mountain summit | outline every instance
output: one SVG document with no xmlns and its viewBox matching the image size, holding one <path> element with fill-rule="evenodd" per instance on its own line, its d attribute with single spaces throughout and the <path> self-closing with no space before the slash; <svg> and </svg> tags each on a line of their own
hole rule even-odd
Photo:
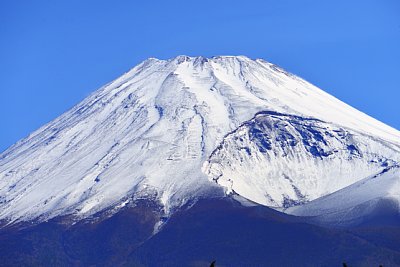
<svg viewBox="0 0 400 267">
<path fill-rule="evenodd" d="M 291 213 L 309 216 L 323 216 L 327 201 L 320 199 L 345 190 L 348 197 L 356 191 L 358 201 L 345 210 L 350 209 L 374 199 L 389 199 L 398 203 L 399 195 L 400 132 L 360 112 L 298 77 L 262 59 L 252 60 L 243 56 L 220 56 L 211 58 L 180 56 L 170 60 L 148 59 L 112 82 L 99 89 L 70 110 L 17 143 L 0 155 L 0 220 L 7 224 L 28 221 L 45 221 L 55 217 L 69 215 L 79 220 L 105 210 L 115 212 L 142 199 L 151 199 L 158 202 L 167 217 L 181 206 L 195 202 L 199 199 L 236 195 L 253 202 Z M 382 175 L 382 188 L 379 194 L 367 194 L 370 182 Z M 340 201 L 329 202 L 329 212 L 342 210 Z"/>
</svg>

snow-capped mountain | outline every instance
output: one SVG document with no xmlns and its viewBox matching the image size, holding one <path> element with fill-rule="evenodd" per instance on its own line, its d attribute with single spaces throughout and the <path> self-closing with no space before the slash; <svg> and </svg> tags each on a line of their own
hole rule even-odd
<svg viewBox="0 0 400 267">
<path fill-rule="evenodd" d="M 63 215 L 72 215 L 78 218 L 85 218 L 104 209 L 116 210 L 138 199 L 149 198 L 157 200 L 167 214 L 190 201 L 205 197 L 221 196 L 234 192 L 257 203 L 282 209 L 301 204 L 320 198 L 399 165 L 400 159 L 400 132 L 360 112 L 298 77 L 288 73 L 280 68 L 261 59 L 253 60 L 243 56 L 224 56 L 210 58 L 179 56 L 170 60 L 148 59 L 114 81 L 101 88 L 67 112 L 14 145 L 0 155 L 0 220 L 7 222 L 34 220 L 40 221 Z M 396 183 L 389 183 L 376 197 L 384 198 Z"/>
</svg>

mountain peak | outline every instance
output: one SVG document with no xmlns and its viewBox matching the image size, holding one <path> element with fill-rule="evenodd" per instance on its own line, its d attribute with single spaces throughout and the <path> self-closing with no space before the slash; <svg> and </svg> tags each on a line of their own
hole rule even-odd
<svg viewBox="0 0 400 267">
<path fill-rule="evenodd" d="M 157 62 L 165 62 L 177 64 L 181 64 L 186 62 L 190 62 L 196 65 L 200 63 L 204 63 L 212 61 L 213 62 L 226 62 L 235 60 L 238 62 L 245 62 L 254 61 L 252 62 L 263 61 L 264 63 L 268 63 L 267 62 L 261 59 L 252 60 L 246 56 L 241 55 L 235 56 L 226 55 L 224 56 L 215 56 L 209 57 L 199 56 L 195 56 L 179 55 L 177 56 L 172 58 L 166 59 L 152 58 L 154 57 L 149 58 L 142 62 L 143 65 L 143 63 L 147 64 Z"/>
<path fill-rule="evenodd" d="M 360 155 L 376 153 L 379 157 L 361 157 L 378 162 L 365 169 L 372 172 L 380 170 L 380 164 L 389 164 L 397 159 L 400 132 L 354 109 L 305 81 L 262 60 L 252 60 L 244 56 L 217 56 L 212 58 L 180 56 L 167 60 L 150 58 L 119 78 L 101 88 L 67 112 L 10 148 L 0 155 L 0 218 L 11 222 L 37 219 L 44 220 L 62 215 L 72 215 L 78 218 L 84 218 L 106 209 L 116 210 L 139 199 L 150 198 L 159 202 L 166 214 L 187 203 L 203 197 L 213 197 L 236 192 L 259 203 L 281 207 L 299 200 L 310 200 L 347 185 L 349 181 L 340 181 L 330 188 L 301 176 L 294 179 L 283 172 L 281 163 L 293 159 L 282 157 L 292 148 L 308 159 L 310 164 L 330 151 L 337 161 L 333 161 L 328 157 L 323 158 L 326 167 L 331 162 L 351 162 L 340 167 L 343 175 L 356 163 L 365 164 L 353 159 Z M 271 188 L 282 186 L 273 180 L 264 180 L 266 168 L 252 168 L 250 164 L 255 158 L 248 159 L 247 153 L 258 154 L 259 165 L 276 156 L 275 173 L 289 190 L 271 196 Z M 304 143 L 287 143 L 279 141 L 282 136 L 297 136 Z M 318 118 L 318 123 L 307 124 L 301 121 L 310 118 Z M 311 184 L 316 185 L 311 193 L 302 189 Z M 335 150 L 348 148 L 346 153 L 337 154 Z M 354 176 L 352 182 L 365 177 Z M 284 121 L 289 118 L 295 118 L 290 123 Z M 269 148 L 277 154 L 269 155 Z M 335 143 L 334 149 L 327 144 Z M 246 142 L 247 146 L 237 146 Z"/>
</svg>

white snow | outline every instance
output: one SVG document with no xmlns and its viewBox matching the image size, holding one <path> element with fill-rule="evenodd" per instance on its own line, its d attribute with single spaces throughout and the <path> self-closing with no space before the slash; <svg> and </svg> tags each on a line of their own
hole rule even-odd
<svg viewBox="0 0 400 267">
<path fill-rule="evenodd" d="M 370 136 L 319 121 L 278 114 L 258 114 L 256 118 L 242 125 L 235 131 L 225 137 L 223 142 L 212 154 L 203 167 L 203 171 L 213 180 L 226 188 L 228 193 L 234 192 L 255 202 L 277 208 L 305 203 L 331 193 L 348 186 L 366 177 L 379 172 L 391 166 L 397 166 L 400 161 L 400 147 L 387 144 Z"/>
<path fill-rule="evenodd" d="M 45 220 L 59 215 L 70 214 L 83 218 L 108 207 L 117 207 L 125 205 L 126 197 L 139 198 L 156 195 L 168 213 L 194 197 L 222 195 L 224 191 L 202 171 L 202 167 L 216 147 L 223 141 L 225 135 L 253 117 L 256 112 L 268 110 L 308 117 L 313 117 L 374 137 L 382 143 L 397 147 L 400 139 L 400 132 L 354 109 L 305 81 L 263 60 L 252 60 L 243 56 L 236 57 L 226 56 L 209 58 L 179 56 L 170 60 L 148 59 L 114 81 L 99 89 L 69 111 L 17 143 L 0 155 L 0 218 L 11 222 L 36 219 Z M 253 192 L 269 191 L 271 182 L 265 182 L 265 187 L 256 188 L 258 184 L 243 184 L 243 195 L 251 200 Z M 314 196 L 325 194 L 326 189 L 316 189 Z M 282 163 L 277 162 L 275 166 L 282 168 Z M 253 198 L 264 204 L 257 195 Z M 346 185 L 341 183 L 336 188 Z"/>
<path fill-rule="evenodd" d="M 368 216 L 382 200 L 388 200 L 399 207 L 400 199 L 400 171 L 398 167 L 391 169 L 384 173 L 373 175 L 331 194 L 320 198 L 301 206 L 288 208 L 285 212 L 295 215 L 302 216 L 315 216 L 319 221 L 327 223 L 343 224 L 347 224 L 364 216 Z"/>
</svg>

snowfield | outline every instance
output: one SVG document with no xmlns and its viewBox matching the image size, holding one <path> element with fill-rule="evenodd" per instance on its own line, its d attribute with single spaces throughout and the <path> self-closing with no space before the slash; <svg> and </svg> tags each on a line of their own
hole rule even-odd
<svg viewBox="0 0 400 267">
<path fill-rule="evenodd" d="M 213 180 L 227 188 L 229 192 L 234 192 L 255 202 L 275 208 L 284 208 L 305 203 L 331 193 L 348 186 L 366 177 L 383 171 L 389 168 L 398 166 L 400 151 L 397 146 L 389 146 L 382 140 L 328 123 L 319 120 L 290 115 L 271 112 L 263 112 L 256 115 L 254 119 L 248 121 L 224 138 L 223 142 L 216 149 L 204 165 L 203 169 Z"/>
<path fill-rule="evenodd" d="M 331 224 L 339 226 L 344 226 L 353 225 L 362 222 L 367 219 L 375 217 L 381 218 L 388 216 L 398 215 L 400 211 L 399 201 L 400 199 L 400 171 L 399 167 L 395 167 L 386 169 L 380 173 L 366 178 L 338 191 L 310 202 L 304 205 L 291 207 L 285 212 L 299 216 L 312 216 L 314 221 L 325 224 Z"/>
<path fill-rule="evenodd" d="M 252 60 L 243 56 L 222 56 L 210 58 L 179 56 L 170 60 L 148 59 L 117 79 L 101 88 L 67 112 L 14 145 L 0 155 L 0 219 L 10 223 L 31 220 L 43 221 L 58 216 L 71 214 L 81 219 L 108 208 L 118 209 L 130 202 L 143 198 L 157 199 L 167 214 L 197 198 L 221 196 L 234 192 L 254 202 L 301 215 L 319 214 L 318 210 L 336 211 L 335 205 L 344 205 L 341 196 L 333 197 L 327 207 L 326 201 L 312 202 L 342 189 L 348 194 L 357 194 L 357 202 L 345 202 L 352 206 L 370 200 L 369 187 L 364 190 L 357 183 L 400 164 L 400 132 L 351 107 L 307 82 L 262 59 Z M 398 199 L 399 175 L 391 175 L 373 197 Z"/>
</svg>

